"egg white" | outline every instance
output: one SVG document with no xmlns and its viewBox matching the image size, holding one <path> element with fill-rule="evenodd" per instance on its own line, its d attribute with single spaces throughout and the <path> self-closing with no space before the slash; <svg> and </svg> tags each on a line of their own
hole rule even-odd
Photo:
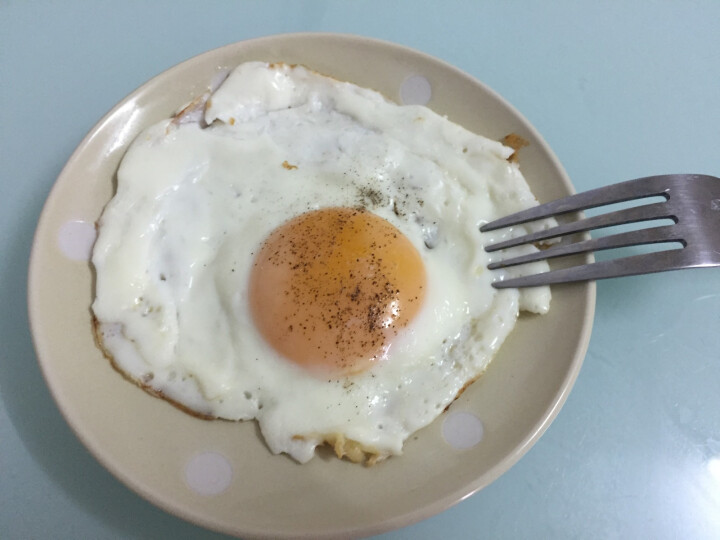
<svg viewBox="0 0 720 540">
<path fill-rule="evenodd" d="M 327 434 L 342 434 L 381 455 L 400 454 L 406 437 L 435 419 L 466 385 L 481 374 L 514 325 L 521 308 L 543 313 L 549 309 L 550 294 L 547 287 L 526 291 L 492 289 L 483 243 L 508 232 L 480 235 L 478 228 L 485 222 L 537 203 L 516 164 L 506 161 L 512 149 L 468 131 L 424 107 L 394 105 L 376 92 L 324 77 L 304 68 L 253 62 L 239 66 L 213 95 L 204 115 L 208 127 L 168 120 L 149 127 L 131 146 L 118 169 L 118 192 L 102 214 L 92 260 L 98 276 L 93 308 L 103 346 L 118 367 L 134 379 L 200 414 L 236 420 L 257 419 L 269 448 L 306 463 Z M 278 355 L 256 331 L 249 311 L 247 286 L 254 255 L 273 229 L 298 214 L 319 208 L 361 205 L 392 223 L 415 245 L 424 262 L 428 278 L 427 295 L 419 315 L 392 341 L 387 359 L 358 375 L 318 378 Z M 546 263 L 535 263 L 528 271 L 548 270 Z"/>
</svg>

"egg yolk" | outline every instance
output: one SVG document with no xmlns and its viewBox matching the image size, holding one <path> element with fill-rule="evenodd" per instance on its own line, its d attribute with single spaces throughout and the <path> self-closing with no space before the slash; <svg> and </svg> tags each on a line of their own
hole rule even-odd
<svg viewBox="0 0 720 540">
<path fill-rule="evenodd" d="M 425 268 L 418 252 L 406 237 L 389 222 L 367 211 L 348 208 L 327 208 L 299 215 L 274 230 L 265 241 L 256 257 L 250 276 L 249 297 L 253 319 L 262 336 L 283 356 L 301 366 L 323 373 L 331 372 L 345 374 L 363 371 L 386 354 L 391 340 L 418 312 L 423 302 L 426 286 Z"/>
</svg>

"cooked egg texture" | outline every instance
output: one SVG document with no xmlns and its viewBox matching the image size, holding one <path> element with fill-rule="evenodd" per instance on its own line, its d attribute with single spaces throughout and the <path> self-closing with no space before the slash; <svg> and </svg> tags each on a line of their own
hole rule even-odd
<svg viewBox="0 0 720 540">
<path fill-rule="evenodd" d="M 97 276 L 93 308 L 100 343 L 114 365 L 142 387 L 202 416 L 239 420 L 257 419 L 269 449 L 306 463 L 320 444 L 329 443 L 355 461 L 401 454 L 405 439 L 433 421 L 466 386 L 481 375 L 514 325 L 520 310 L 546 313 L 550 300 L 549 289 L 496 290 L 483 246 L 525 229 L 480 234 L 479 227 L 493 218 L 537 204 L 516 163 L 507 160 L 514 150 L 467 130 L 423 106 L 398 106 L 374 91 L 323 76 L 303 67 L 252 62 L 238 66 L 206 102 L 202 122 L 173 117 L 148 128 L 133 142 L 118 170 L 117 192 L 102 214 L 92 260 Z M 542 261 L 522 271 L 547 270 Z"/>
</svg>

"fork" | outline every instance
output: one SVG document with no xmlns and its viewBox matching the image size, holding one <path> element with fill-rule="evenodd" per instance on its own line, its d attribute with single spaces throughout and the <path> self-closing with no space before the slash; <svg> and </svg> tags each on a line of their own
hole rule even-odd
<svg viewBox="0 0 720 540">
<path fill-rule="evenodd" d="M 493 284 L 494 288 L 526 287 L 636 275 L 688 268 L 720 266 L 720 178 L 706 175 L 688 174 L 674 174 L 639 178 L 573 195 L 531 208 L 491 222 L 481 227 L 479 231 L 484 232 L 611 204 L 663 195 L 665 201 L 646 204 L 566 223 L 548 229 L 484 246 L 487 252 L 494 252 L 523 244 L 534 243 L 611 226 L 661 219 L 671 219 L 675 224 L 658 226 L 570 243 L 561 243 L 537 252 L 490 263 L 487 267 L 492 270 L 564 256 L 644 244 L 679 243 L 681 248 L 612 259 L 515 278 L 496 280 Z"/>
</svg>

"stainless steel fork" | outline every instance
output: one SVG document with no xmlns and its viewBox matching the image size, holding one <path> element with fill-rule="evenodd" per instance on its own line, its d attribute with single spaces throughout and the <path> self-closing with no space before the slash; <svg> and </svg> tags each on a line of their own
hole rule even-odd
<svg viewBox="0 0 720 540">
<path fill-rule="evenodd" d="M 720 178 L 706 175 L 677 174 L 646 177 L 603 187 L 554 201 L 497 220 L 480 227 L 482 232 L 489 231 L 555 216 L 611 204 L 663 195 L 665 201 L 628 208 L 564 224 L 545 230 L 485 246 L 487 253 L 529 243 L 534 243 L 600 228 L 659 219 L 671 219 L 675 224 L 657 226 L 568 244 L 560 243 L 534 253 L 491 263 L 487 268 L 496 269 L 563 256 L 644 244 L 679 243 L 680 248 L 608 260 L 521 277 L 494 281 L 495 288 L 524 287 L 579 281 L 585 281 L 690 268 L 720 266 Z"/>
</svg>

